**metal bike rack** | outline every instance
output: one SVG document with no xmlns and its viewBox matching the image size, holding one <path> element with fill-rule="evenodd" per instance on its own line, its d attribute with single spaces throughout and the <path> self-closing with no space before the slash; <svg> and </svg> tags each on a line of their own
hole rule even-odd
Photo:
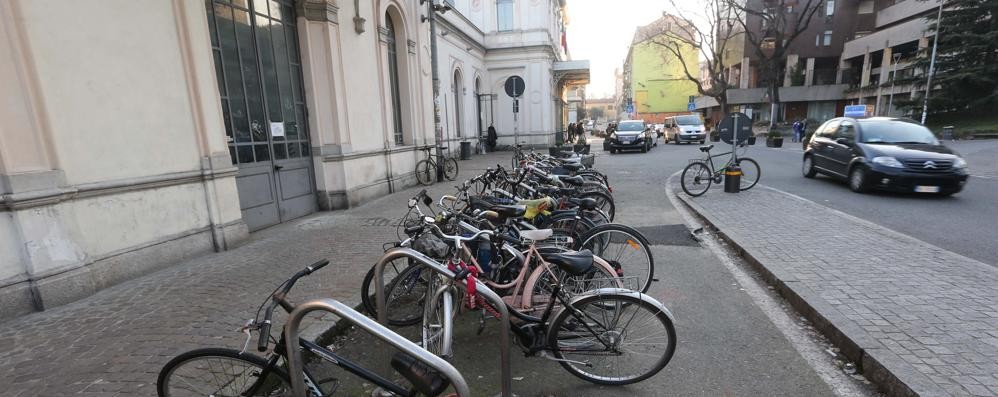
<svg viewBox="0 0 998 397">
<path fill-rule="evenodd" d="M 290 315 L 284 331 L 287 348 L 287 356 L 289 375 L 294 396 L 299 397 L 307 397 L 303 375 L 304 367 L 301 356 L 299 329 L 300 324 L 306 314 L 315 311 L 324 311 L 332 313 L 368 332 L 375 337 L 384 341 L 438 371 L 451 382 L 458 396 L 471 396 L 470 390 L 465 380 L 456 368 L 441 358 L 429 352 L 412 342 L 336 300 L 326 298 L 309 301 L 297 305 Z"/>
<path fill-rule="evenodd" d="M 421 253 L 410 248 L 398 247 L 389 250 L 383 255 L 375 267 L 376 300 L 378 319 L 381 324 L 388 324 L 384 282 L 383 277 L 386 264 L 396 259 L 404 257 L 414 260 L 428 268 L 451 279 L 455 278 L 454 273 L 441 264 Z M 502 298 L 480 281 L 477 281 L 476 289 L 477 293 L 490 302 L 500 313 L 500 384 L 502 397 L 512 397 L 512 382 L 510 358 L 510 323 L 509 312 Z M 459 287 L 466 290 L 467 286 L 461 283 L 453 283 Z"/>
</svg>

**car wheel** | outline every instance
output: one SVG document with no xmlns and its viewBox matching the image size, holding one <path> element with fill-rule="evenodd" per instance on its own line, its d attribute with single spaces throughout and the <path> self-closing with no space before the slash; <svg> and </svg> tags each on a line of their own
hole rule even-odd
<svg viewBox="0 0 998 397">
<path fill-rule="evenodd" d="M 616 150 L 612 148 L 609 151 L 610 154 L 615 154 L 616 152 Z"/>
<path fill-rule="evenodd" d="M 816 171 L 813 166 L 813 159 L 811 155 L 806 155 L 803 160 L 802 167 L 802 173 L 805 178 L 814 178 L 816 174 Z"/>
<path fill-rule="evenodd" d="M 860 165 L 856 165 L 851 171 L 849 175 L 849 186 L 851 190 L 858 193 L 862 193 L 868 190 L 868 184 L 867 182 L 864 168 Z"/>
<path fill-rule="evenodd" d="M 705 140 L 701 140 L 699 143 L 700 145 L 704 145 L 705 144 Z"/>
<path fill-rule="evenodd" d="M 642 146 L 641 151 L 643 153 L 647 153 L 649 149 L 647 144 Z"/>
</svg>

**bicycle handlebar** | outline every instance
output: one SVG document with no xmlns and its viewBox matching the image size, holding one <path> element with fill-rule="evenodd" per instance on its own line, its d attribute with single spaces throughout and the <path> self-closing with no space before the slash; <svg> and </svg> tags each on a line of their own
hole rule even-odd
<svg viewBox="0 0 998 397">
<path fill-rule="evenodd" d="M 293 306 L 284 299 L 285 295 L 291 290 L 296 282 L 302 277 L 307 276 L 330 264 L 328 259 L 323 259 L 306 267 L 302 270 L 298 272 L 286 281 L 280 291 L 273 294 L 271 298 L 271 302 L 266 309 L 264 320 L 260 322 L 259 337 L 257 347 L 258 351 L 263 352 L 267 350 L 272 322 L 272 317 L 275 306 L 280 305 L 289 313 L 293 310 Z"/>
</svg>

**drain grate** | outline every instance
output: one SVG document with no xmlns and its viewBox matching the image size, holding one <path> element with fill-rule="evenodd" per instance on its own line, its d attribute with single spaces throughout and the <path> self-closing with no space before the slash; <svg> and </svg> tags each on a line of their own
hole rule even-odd
<svg viewBox="0 0 998 397">
<path fill-rule="evenodd" d="M 649 244 L 654 245 L 694 246 L 698 246 L 700 244 L 693 239 L 689 229 L 684 224 L 673 224 L 671 225 L 660 225 L 652 226 L 634 227 L 648 239 Z"/>
</svg>

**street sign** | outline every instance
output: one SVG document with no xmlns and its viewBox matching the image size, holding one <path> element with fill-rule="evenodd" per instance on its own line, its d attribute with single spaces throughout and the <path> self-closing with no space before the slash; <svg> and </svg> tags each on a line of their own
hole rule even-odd
<svg viewBox="0 0 998 397">
<path fill-rule="evenodd" d="M 844 117 L 866 117 L 867 113 L 867 105 L 848 105 L 850 106 L 845 106 L 844 111 Z"/>
<path fill-rule="evenodd" d="M 519 111 L 519 101 L 518 99 L 514 99 L 513 104 L 513 111 L 514 113 L 518 113 Z"/>
<path fill-rule="evenodd" d="M 629 114 L 634 113 L 634 109 L 633 105 L 630 104 L 625 107 L 625 112 Z"/>
<path fill-rule="evenodd" d="M 505 84 L 505 91 L 507 95 L 513 98 L 521 97 L 525 89 L 525 81 L 520 77 L 515 75 L 506 79 Z"/>
<path fill-rule="evenodd" d="M 695 103 L 691 102 L 689 103 L 688 104 L 688 111 L 695 111 Z"/>
<path fill-rule="evenodd" d="M 718 127 L 721 140 L 729 144 L 733 143 L 733 137 L 737 135 L 737 142 L 740 143 L 746 142 L 752 134 L 752 122 L 750 118 L 744 114 L 736 112 L 737 113 L 731 113 L 722 119 Z M 737 120 L 737 134 L 734 133 L 736 118 Z"/>
</svg>

